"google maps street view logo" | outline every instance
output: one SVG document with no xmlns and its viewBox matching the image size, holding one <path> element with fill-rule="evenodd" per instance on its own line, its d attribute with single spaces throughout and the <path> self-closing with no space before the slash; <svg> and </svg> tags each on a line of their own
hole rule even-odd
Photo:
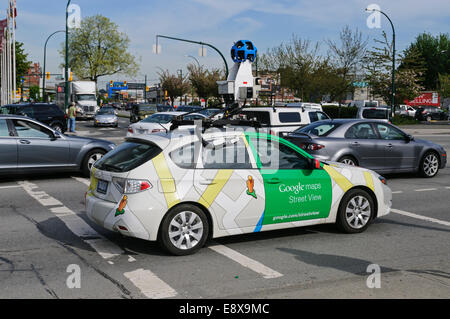
<svg viewBox="0 0 450 319">
<path fill-rule="evenodd" d="M 256 199 L 257 197 L 254 188 L 254 180 L 252 176 L 249 176 L 247 182 L 247 194 L 255 198 Z"/>
<path fill-rule="evenodd" d="M 125 212 L 125 207 L 127 203 L 127 196 L 123 196 L 123 197 L 120 203 L 118 208 L 116 210 L 115 217 L 120 216 L 118 215 L 123 215 Z"/>
</svg>

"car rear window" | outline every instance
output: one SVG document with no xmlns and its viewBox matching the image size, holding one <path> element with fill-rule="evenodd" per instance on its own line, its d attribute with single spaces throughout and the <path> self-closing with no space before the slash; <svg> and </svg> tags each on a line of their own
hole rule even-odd
<svg viewBox="0 0 450 319">
<path fill-rule="evenodd" d="M 388 117 L 388 110 L 376 109 L 367 109 L 369 110 L 364 110 L 362 113 L 363 118 L 368 119 L 387 119 Z"/>
<path fill-rule="evenodd" d="M 152 143 L 143 143 L 135 141 L 130 141 L 122 144 L 114 150 L 108 153 L 93 166 L 96 168 L 102 170 L 114 172 L 127 172 L 136 168 L 151 160 L 162 152 L 161 148 Z"/>
<path fill-rule="evenodd" d="M 279 113 L 279 121 L 282 123 L 297 123 L 301 122 L 301 117 L 299 112 L 281 112 L 283 113 Z"/>
<path fill-rule="evenodd" d="M 270 117 L 270 113 L 267 111 L 244 111 L 240 113 L 244 115 L 250 120 L 255 119 L 258 121 L 263 125 L 271 125 Z"/>
</svg>

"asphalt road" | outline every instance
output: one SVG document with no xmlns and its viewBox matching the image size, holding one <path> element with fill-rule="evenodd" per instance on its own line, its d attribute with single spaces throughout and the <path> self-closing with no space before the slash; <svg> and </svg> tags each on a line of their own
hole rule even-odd
<svg viewBox="0 0 450 319">
<path fill-rule="evenodd" d="M 340 234 L 332 225 L 310 227 L 231 237 L 216 240 L 194 255 L 182 257 L 167 256 L 155 243 L 129 238 L 104 230 L 87 220 L 84 210 L 84 195 L 89 181 L 79 175 L 67 174 L 0 180 L 0 298 L 389 298 L 448 298 L 450 294 L 450 168 L 446 167 L 434 179 L 424 179 L 409 175 L 388 176 L 388 182 L 394 193 L 393 204 L 394 211 L 389 215 L 376 221 L 365 233 L 353 235 Z M 120 144 L 129 121 L 121 118 L 119 128 L 94 128 L 90 122 L 78 122 L 78 135 L 107 139 Z M 450 154 L 450 131 L 425 131 L 416 127 L 416 136 L 441 143 Z M 374 264 L 381 268 L 380 288 L 368 288 L 367 281 L 372 282 L 367 267 Z M 76 287 L 77 269 L 80 270 L 80 288 Z"/>
</svg>

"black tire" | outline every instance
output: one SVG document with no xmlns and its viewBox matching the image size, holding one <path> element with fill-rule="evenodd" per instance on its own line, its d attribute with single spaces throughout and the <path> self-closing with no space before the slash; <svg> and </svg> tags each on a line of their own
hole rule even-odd
<svg viewBox="0 0 450 319">
<path fill-rule="evenodd" d="M 420 176 L 427 178 L 431 178 L 436 176 L 438 173 L 440 164 L 439 157 L 435 152 L 426 152 L 420 162 L 419 167 L 419 172 Z M 430 166 L 433 165 L 433 167 Z"/>
<path fill-rule="evenodd" d="M 106 151 L 101 149 L 95 149 L 87 153 L 83 160 L 82 164 L 81 169 L 82 174 L 86 177 L 89 177 L 90 175 L 91 169 L 91 165 L 93 165 L 94 164 L 90 161 L 92 157 L 96 154 L 101 154 L 101 156 L 105 155 L 106 153 Z"/>
<path fill-rule="evenodd" d="M 358 161 L 352 156 L 344 156 L 337 161 L 344 164 L 355 166 L 358 166 Z M 348 163 L 351 162 L 353 163 L 353 165 Z"/>
<path fill-rule="evenodd" d="M 369 193 L 361 189 L 352 189 L 345 194 L 340 204 L 337 216 L 336 223 L 339 229 L 345 233 L 360 233 L 365 231 L 375 216 L 375 207 L 373 198 Z M 355 210 L 350 208 L 352 207 L 359 208 Z M 364 201 L 358 199 L 363 197 Z M 346 212 L 348 208 L 350 212 Z M 368 207 L 365 206 L 367 202 Z"/>
<path fill-rule="evenodd" d="M 57 123 L 53 123 L 51 126 L 52 129 L 60 133 L 64 133 L 64 129 L 62 124 Z"/>
<path fill-rule="evenodd" d="M 174 255 L 180 256 L 189 255 L 194 253 L 204 246 L 209 234 L 209 224 L 206 216 L 202 209 L 194 205 L 188 204 L 183 204 L 176 207 L 169 211 L 164 218 L 161 224 L 158 239 L 158 241 L 162 248 Z M 179 235 L 172 236 L 173 240 L 176 241 L 181 240 L 179 248 L 172 241 L 169 234 L 170 230 L 177 232 L 177 226 L 171 225 L 173 221 L 183 227 L 178 228 L 181 234 Z M 185 238 L 194 239 L 191 243 L 195 244 L 190 248 L 188 248 L 188 242 Z M 181 217 L 179 216 L 185 213 L 185 220 L 184 227 Z M 189 223 L 189 222 L 194 213 L 195 218 L 191 225 Z M 196 240 L 193 236 L 199 237 Z M 194 228 L 195 227 L 202 227 L 200 228 Z"/>
</svg>

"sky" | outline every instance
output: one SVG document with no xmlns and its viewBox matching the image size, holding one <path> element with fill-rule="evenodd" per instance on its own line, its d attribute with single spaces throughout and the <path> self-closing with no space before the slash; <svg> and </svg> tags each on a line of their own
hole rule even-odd
<svg viewBox="0 0 450 319">
<path fill-rule="evenodd" d="M 428 32 L 434 35 L 441 33 L 450 33 L 450 0 L 264 0 L 87 0 L 71 0 L 81 8 L 81 18 L 98 14 L 106 16 L 118 25 L 120 31 L 126 33 L 130 39 L 130 52 L 137 57 L 141 69 L 135 77 L 119 75 L 101 78 L 99 85 L 102 87 L 111 80 L 143 81 L 146 74 L 150 84 L 158 83 L 158 68 L 167 69 L 174 73 L 181 69 L 186 74 L 186 66 L 196 61 L 188 55 L 194 56 L 203 65 L 210 67 L 222 67 L 223 62 L 217 53 L 207 48 L 207 57 L 199 57 L 198 45 L 164 39 L 160 39 L 161 53 L 156 56 L 152 51 L 157 34 L 182 38 L 209 43 L 218 48 L 226 57 L 230 68 L 232 64 L 229 52 L 234 42 L 242 39 L 251 40 L 261 54 L 283 42 L 287 42 L 295 35 L 304 39 L 322 42 L 321 48 L 324 53 L 327 48 L 324 41 L 328 39 L 337 40 L 341 29 L 347 24 L 353 29 L 358 28 L 373 45 L 373 38 L 380 38 L 383 30 L 391 37 L 392 33 L 389 22 L 382 16 L 380 28 L 369 28 L 366 23 L 370 14 L 364 11 L 368 5 L 375 4 L 388 14 L 394 24 L 396 32 L 396 45 L 399 50 L 405 49 L 419 33 Z M 65 14 L 66 0 L 17 0 L 18 10 L 16 40 L 22 42 L 30 60 L 43 64 L 44 42 L 51 33 L 65 28 Z M 54 73 L 61 73 L 59 67 L 62 61 L 59 51 L 64 41 L 64 33 L 59 33 L 50 39 L 47 48 L 47 71 Z M 0 0 L 0 10 L 2 5 L 6 16 L 7 0 Z"/>
</svg>

